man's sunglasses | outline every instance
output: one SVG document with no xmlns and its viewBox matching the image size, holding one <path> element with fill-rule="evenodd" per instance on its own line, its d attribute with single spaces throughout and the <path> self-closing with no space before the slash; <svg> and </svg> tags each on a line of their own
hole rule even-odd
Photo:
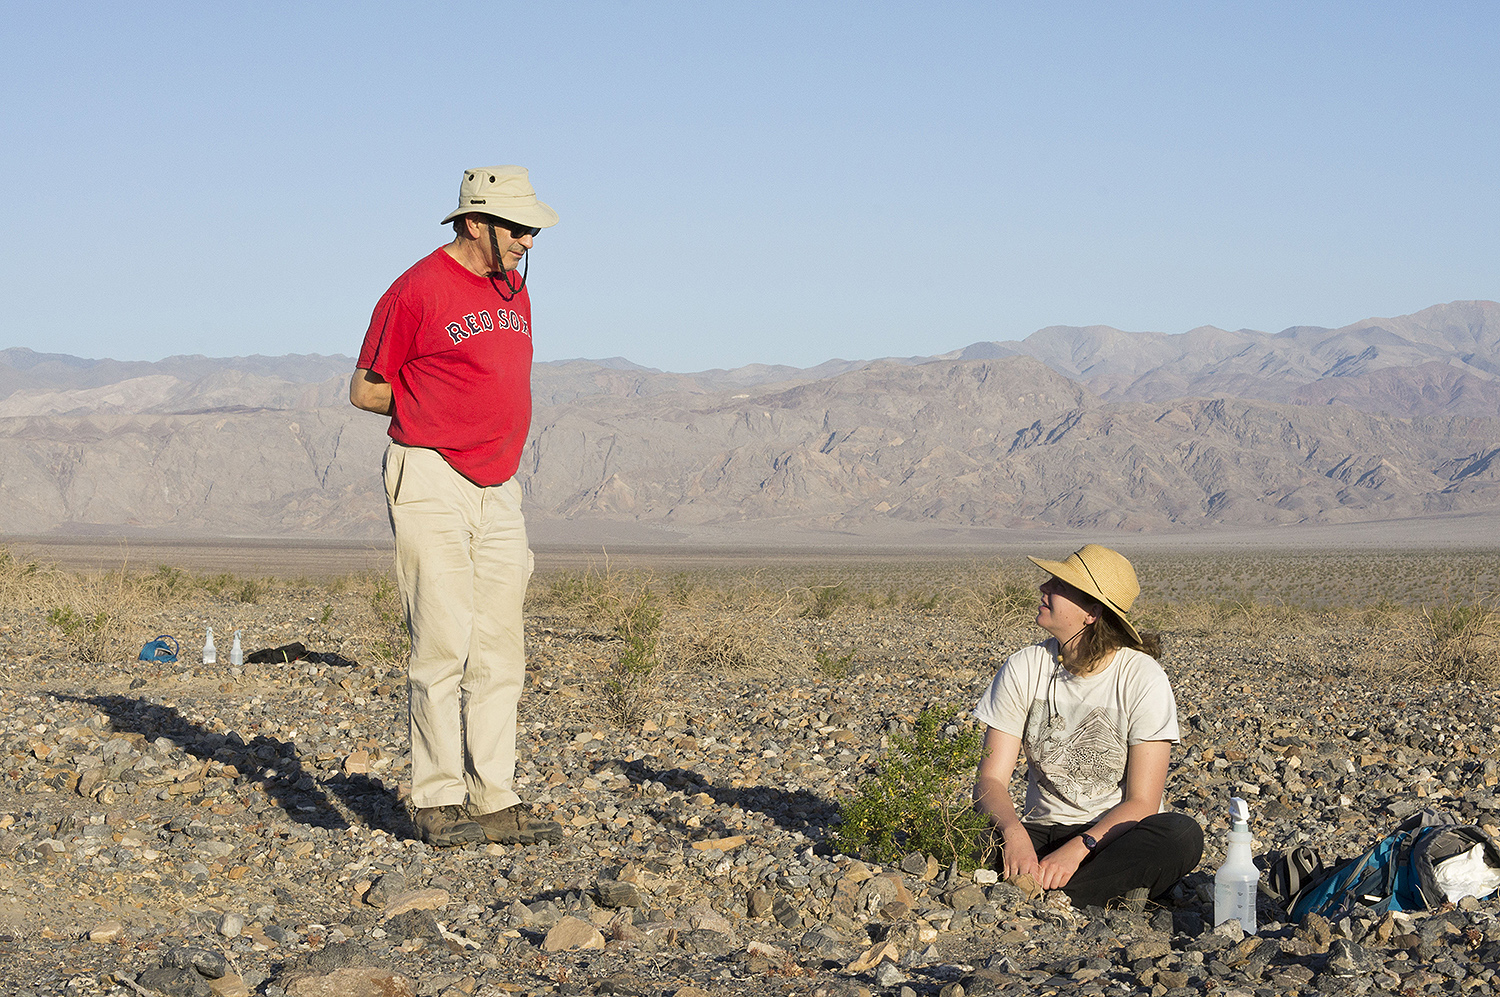
<svg viewBox="0 0 1500 997">
<path fill-rule="evenodd" d="M 491 221 L 509 231 L 513 239 L 518 239 L 528 236 L 536 236 L 540 231 L 540 227 L 523 226 L 519 224 L 502 218 L 494 217 Z"/>
</svg>

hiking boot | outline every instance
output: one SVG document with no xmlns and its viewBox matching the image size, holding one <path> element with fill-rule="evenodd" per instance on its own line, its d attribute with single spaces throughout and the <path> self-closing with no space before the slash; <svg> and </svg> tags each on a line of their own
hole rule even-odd
<svg viewBox="0 0 1500 997">
<path fill-rule="evenodd" d="M 1135 913 L 1143 913 L 1149 901 L 1150 893 L 1149 889 L 1142 887 L 1130 890 L 1122 898 L 1124 908 Z"/>
<path fill-rule="evenodd" d="M 425 842 L 436 847 L 447 847 L 481 843 L 486 840 L 485 830 L 476 822 L 464 816 L 462 808 L 457 805 L 417 808 L 412 820 Z"/>
<path fill-rule="evenodd" d="M 561 825 L 555 822 L 534 817 L 520 803 L 488 814 L 471 815 L 471 821 L 480 827 L 490 842 L 502 844 L 528 844 L 560 841 L 562 834 Z"/>
</svg>

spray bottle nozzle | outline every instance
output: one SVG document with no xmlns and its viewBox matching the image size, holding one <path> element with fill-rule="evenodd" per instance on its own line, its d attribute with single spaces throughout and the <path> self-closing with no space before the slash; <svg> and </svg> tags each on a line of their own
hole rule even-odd
<svg viewBox="0 0 1500 997">
<path fill-rule="evenodd" d="M 1231 797 L 1230 817 L 1233 830 L 1248 830 L 1248 825 L 1250 814 L 1247 802 L 1243 798 Z"/>
</svg>

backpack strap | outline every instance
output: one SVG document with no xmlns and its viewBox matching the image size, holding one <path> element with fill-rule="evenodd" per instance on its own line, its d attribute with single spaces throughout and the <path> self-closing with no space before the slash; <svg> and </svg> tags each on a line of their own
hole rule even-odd
<svg viewBox="0 0 1500 997">
<path fill-rule="evenodd" d="M 1268 894 L 1289 911 L 1303 893 L 1326 877 L 1328 873 L 1317 853 L 1305 844 L 1274 853 L 1266 870 L 1266 885 Z"/>
</svg>

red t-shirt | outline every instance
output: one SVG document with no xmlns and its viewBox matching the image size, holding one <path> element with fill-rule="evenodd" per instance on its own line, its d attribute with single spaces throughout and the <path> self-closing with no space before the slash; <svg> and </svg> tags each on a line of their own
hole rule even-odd
<svg viewBox="0 0 1500 997">
<path fill-rule="evenodd" d="M 470 272 L 440 247 L 401 275 L 377 302 L 356 366 L 375 372 L 391 384 L 394 410 L 388 435 L 399 444 L 436 450 L 461 474 L 481 487 L 503 483 L 515 475 L 527 435 L 531 412 L 530 375 L 533 355 L 529 295 L 525 288 L 505 302 L 488 278 Z"/>
</svg>

